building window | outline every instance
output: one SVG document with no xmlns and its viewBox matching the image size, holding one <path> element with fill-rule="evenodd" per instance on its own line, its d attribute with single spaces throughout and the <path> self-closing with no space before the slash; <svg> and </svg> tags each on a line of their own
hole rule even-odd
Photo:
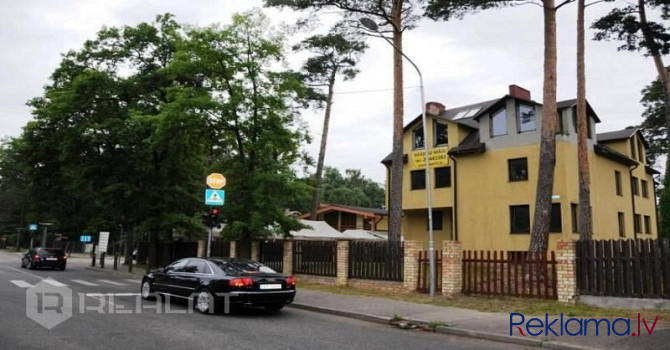
<svg viewBox="0 0 670 350">
<path fill-rule="evenodd" d="M 646 215 L 645 214 L 644 219 L 645 233 L 647 234 L 651 234 L 651 220 L 650 216 Z"/>
<path fill-rule="evenodd" d="M 632 138 L 629 140 L 630 150 L 631 158 L 636 159 L 635 143 L 634 138 Z"/>
<path fill-rule="evenodd" d="M 640 214 L 634 214 L 634 232 L 637 233 L 641 233 L 641 218 Z"/>
<path fill-rule="evenodd" d="M 432 212 L 433 230 L 438 231 L 443 230 L 443 212 L 439 210 L 433 210 Z M 428 229 L 429 229 L 428 224 L 428 220 L 426 220 L 427 228 Z"/>
<path fill-rule="evenodd" d="M 578 204 L 572 203 L 571 204 L 571 216 L 572 232 L 574 233 L 578 233 Z"/>
<path fill-rule="evenodd" d="M 519 133 L 531 131 L 536 131 L 536 116 L 535 107 L 527 105 L 519 104 L 518 109 L 517 120 Z"/>
<path fill-rule="evenodd" d="M 515 159 L 508 159 L 508 173 L 510 182 L 517 181 L 524 181 L 528 180 L 528 175 L 527 158 L 519 158 Z"/>
<path fill-rule="evenodd" d="M 633 195 L 639 196 L 638 179 L 637 177 L 632 177 L 631 180 L 631 186 Z"/>
<path fill-rule="evenodd" d="M 639 162 L 644 164 L 645 163 L 644 150 L 642 142 L 639 139 L 637 144 L 638 152 L 638 160 Z"/>
<path fill-rule="evenodd" d="M 434 124 L 434 130 L 435 146 L 448 145 L 448 126 L 445 124 L 435 121 Z"/>
<path fill-rule="evenodd" d="M 419 190 L 424 189 L 426 188 L 425 175 L 425 170 L 413 170 L 415 171 L 411 171 L 411 190 Z"/>
<path fill-rule="evenodd" d="M 491 137 L 499 136 L 507 134 L 507 121 L 506 110 L 503 108 L 492 115 L 491 120 Z"/>
<path fill-rule="evenodd" d="M 558 116 L 557 123 L 557 127 L 556 132 L 557 134 L 566 135 L 568 134 L 565 130 L 563 114 L 562 115 L 561 111 L 557 111 L 557 118 Z"/>
<path fill-rule="evenodd" d="M 560 203 L 552 203 L 551 211 L 550 226 L 550 232 L 562 232 L 562 226 L 561 207 Z"/>
<path fill-rule="evenodd" d="M 648 182 L 645 180 L 641 180 L 641 186 L 642 196 L 645 198 L 649 198 L 648 189 Z"/>
<path fill-rule="evenodd" d="M 621 237 L 625 237 L 625 230 L 624 213 L 620 212 L 618 212 L 618 217 L 619 235 Z"/>
<path fill-rule="evenodd" d="M 419 127 L 413 130 L 413 147 L 414 149 L 423 148 L 424 146 L 424 140 L 423 127 Z"/>
<path fill-rule="evenodd" d="M 616 194 L 619 196 L 623 196 L 622 191 L 621 174 L 620 172 L 615 170 L 615 178 L 616 190 Z"/>
<path fill-rule="evenodd" d="M 438 188 L 451 187 L 451 174 L 450 167 L 441 167 L 439 168 L 435 168 L 435 188 Z"/>
<path fill-rule="evenodd" d="M 575 106 L 572 111 L 573 111 L 573 123 L 575 132 L 578 136 L 579 133 L 577 119 L 577 111 Z M 590 139 L 592 138 L 592 135 L 590 123 L 590 119 L 587 114 L 586 128 L 587 130 L 587 138 Z"/>
<path fill-rule="evenodd" d="M 511 233 L 530 233 L 530 222 L 529 205 L 517 205 L 515 206 L 510 206 L 510 211 Z"/>
</svg>

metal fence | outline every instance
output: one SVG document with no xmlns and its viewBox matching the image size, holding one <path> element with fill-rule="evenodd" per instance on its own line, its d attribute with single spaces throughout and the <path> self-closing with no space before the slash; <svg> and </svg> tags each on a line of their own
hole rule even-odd
<svg viewBox="0 0 670 350">
<path fill-rule="evenodd" d="M 220 241 L 213 241 L 211 242 L 210 251 L 210 256 L 213 257 L 230 257 L 230 241 L 222 241 L 218 240 Z"/>
<path fill-rule="evenodd" d="M 298 240 L 293 242 L 293 263 L 294 273 L 299 274 L 303 274 L 327 276 L 336 276 L 337 270 L 337 241 L 302 241 Z"/>
<path fill-rule="evenodd" d="M 585 295 L 650 298 L 670 298 L 670 239 L 646 239 L 644 240 L 595 240 L 577 242 L 577 283 L 580 294 Z"/>
<path fill-rule="evenodd" d="M 351 241 L 349 249 L 349 269 L 348 274 L 349 278 L 354 278 L 395 281 L 403 281 L 403 249 L 401 244 L 391 244 L 387 242 Z"/>
<path fill-rule="evenodd" d="M 280 273 L 283 271 L 284 244 L 284 240 L 269 240 L 261 242 L 260 246 L 260 250 L 259 254 L 260 262 Z"/>
</svg>

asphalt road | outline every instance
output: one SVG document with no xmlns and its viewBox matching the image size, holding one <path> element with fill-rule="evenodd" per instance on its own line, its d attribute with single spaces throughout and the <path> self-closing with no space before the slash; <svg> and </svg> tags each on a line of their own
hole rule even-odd
<svg viewBox="0 0 670 350">
<path fill-rule="evenodd" d="M 70 259 L 66 271 L 20 269 L 20 255 L 0 249 L 0 349 L 198 349 L 369 349 L 520 349 L 518 345 L 436 334 L 415 330 L 402 330 L 386 326 L 339 317 L 286 308 L 276 314 L 259 309 L 248 309 L 229 315 L 201 315 L 193 312 L 186 303 L 171 303 L 159 309 L 156 302 L 142 302 L 139 297 L 139 280 L 129 279 L 123 275 L 86 269 L 89 263 L 88 259 Z M 59 292 L 72 290 L 72 316 L 49 329 L 27 317 L 31 309 L 27 296 L 35 290 L 34 285 L 60 288 Z M 45 296 L 41 305 L 45 311 L 51 299 Z M 50 317 L 65 315 L 50 311 Z M 43 322 L 42 314 L 36 314 L 35 318 Z"/>
</svg>

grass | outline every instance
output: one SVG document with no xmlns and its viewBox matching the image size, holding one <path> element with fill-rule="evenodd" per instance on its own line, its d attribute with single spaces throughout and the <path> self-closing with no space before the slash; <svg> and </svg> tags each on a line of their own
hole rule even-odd
<svg viewBox="0 0 670 350">
<path fill-rule="evenodd" d="M 348 287 L 301 283 L 298 287 L 310 290 L 347 295 L 353 295 L 382 298 L 438 306 L 463 308 L 486 312 L 509 313 L 515 312 L 527 315 L 543 315 L 547 313 L 551 315 L 558 315 L 562 313 L 569 317 L 591 317 L 595 318 L 618 317 L 631 318 L 639 312 L 645 319 L 653 319 L 658 315 L 660 320 L 670 320 L 670 311 L 650 310 L 606 309 L 587 305 L 577 304 L 566 304 L 553 300 L 548 300 L 525 298 L 519 298 L 503 296 L 469 296 L 463 295 L 451 298 L 436 296 L 433 300 L 426 294 L 415 293 L 403 294 L 373 290 Z"/>
</svg>

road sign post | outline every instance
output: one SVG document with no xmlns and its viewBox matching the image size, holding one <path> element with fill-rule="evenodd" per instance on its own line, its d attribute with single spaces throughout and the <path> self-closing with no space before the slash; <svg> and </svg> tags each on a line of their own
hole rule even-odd
<svg viewBox="0 0 670 350">
<path fill-rule="evenodd" d="M 212 173 L 206 178 L 206 183 L 209 188 L 205 192 L 205 204 L 209 206 L 223 206 L 225 202 L 225 191 L 220 189 L 226 185 L 226 179 L 221 173 Z M 206 256 L 210 258 L 211 252 L 211 247 L 213 236 L 213 231 L 214 223 L 210 222 L 208 235 Z M 218 209 L 213 209 L 214 210 L 218 216 Z"/>
</svg>

